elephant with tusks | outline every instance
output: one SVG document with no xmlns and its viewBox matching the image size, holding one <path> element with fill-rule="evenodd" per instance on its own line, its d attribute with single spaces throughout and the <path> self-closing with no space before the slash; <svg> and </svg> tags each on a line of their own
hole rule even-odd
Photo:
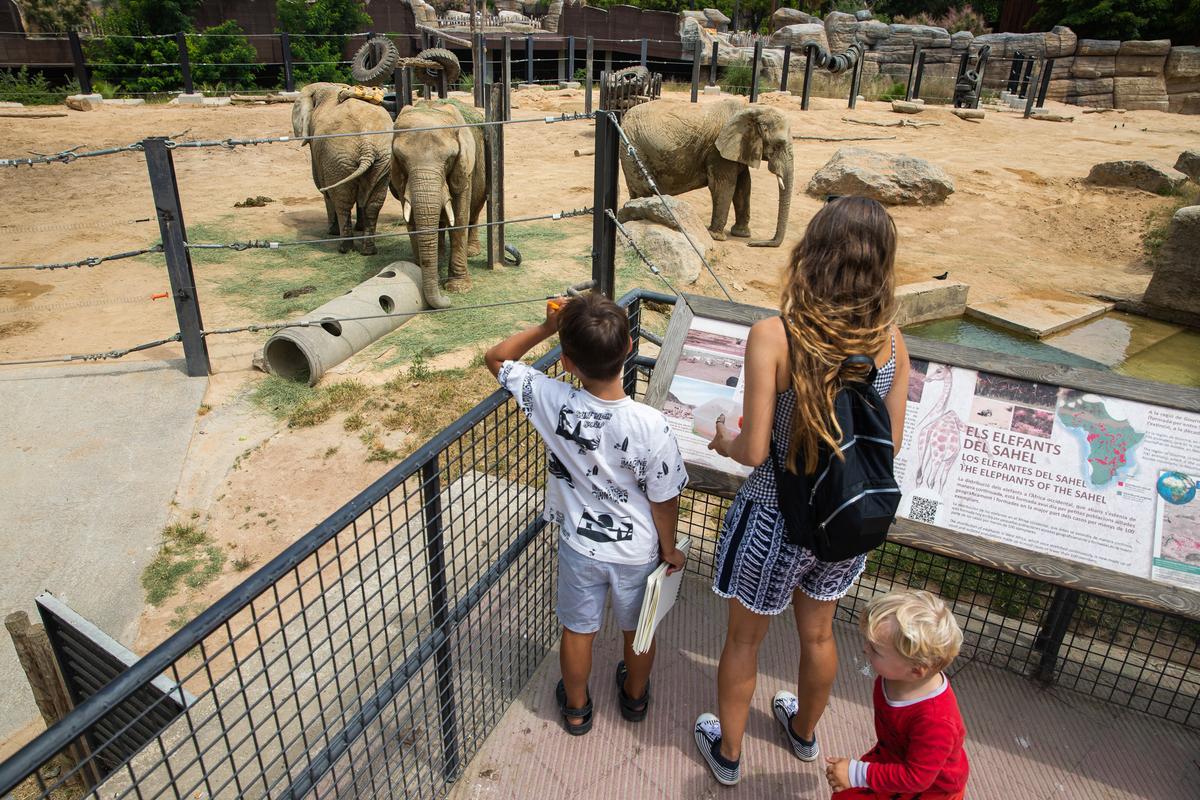
<svg viewBox="0 0 1200 800">
<path fill-rule="evenodd" d="M 422 272 L 422 290 L 426 303 L 435 308 L 447 308 L 452 304 L 441 290 L 439 278 L 439 229 L 477 223 L 487 197 L 488 181 L 484 155 L 484 135 L 480 127 L 440 127 L 482 122 L 482 115 L 475 109 L 451 100 L 426 100 L 403 108 L 397 116 L 391 154 L 390 187 L 392 195 L 400 201 L 401 212 L 411 234 L 413 250 Z M 467 266 L 467 256 L 481 252 L 477 227 L 449 231 L 448 292 L 461 292 L 470 288 Z"/>
<path fill-rule="evenodd" d="M 707 185 L 713 202 L 709 230 L 715 240 L 724 240 L 730 204 L 735 211 L 735 223 L 729 233 L 736 237 L 750 237 L 750 168 L 757 168 L 764 159 L 770 172 L 777 177 L 779 189 L 778 213 L 773 239 L 748 242 L 752 246 L 778 247 L 786 235 L 793 181 L 793 153 L 790 130 L 786 117 L 773 108 L 746 104 L 744 100 L 731 99 L 705 105 L 661 99 L 638 105 L 626 112 L 621 124 L 660 192 L 675 196 Z M 656 193 L 626 148 L 621 148 L 620 159 L 631 198 L 652 197 Z"/>
<path fill-rule="evenodd" d="M 314 182 L 324 197 L 330 234 L 341 237 L 364 236 L 357 240 L 364 256 L 376 253 L 374 238 L 378 217 L 387 193 L 391 138 L 389 134 L 352 135 L 370 131 L 389 131 L 392 126 L 391 115 L 381 106 L 353 97 L 354 89 L 344 84 L 320 82 L 306 85 L 295 102 L 292 112 L 293 133 L 296 137 L 331 134 L 351 134 L 332 138 L 308 140 Z M 346 240 L 339 243 L 339 252 L 346 253 L 352 248 L 354 241 Z M 352 225 L 351 212 L 356 209 L 356 217 Z"/>
</svg>

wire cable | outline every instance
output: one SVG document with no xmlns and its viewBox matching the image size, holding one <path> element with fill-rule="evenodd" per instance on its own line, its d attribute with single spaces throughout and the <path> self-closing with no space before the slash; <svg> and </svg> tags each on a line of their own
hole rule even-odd
<svg viewBox="0 0 1200 800">
<path fill-rule="evenodd" d="M 130 258 L 146 254 L 164 252 L 161 243 L 151 247 L 114 254 L 101 256 L 92 256 L 72 262 L 20 265 L 0 265 L 0 271 L 15 270 L 45 270 L 66 269 L 78 267 L 95 267 L 104 262 Z"/>
<path fill-rule="evenodd" d="M 71 163 L 79 159 L 129 152 L 140 152 L 145 149 L 140 141 L 129 145 L 92 151 L 77 152 L 83 145 L 78 146 L 53 154 L 47 154 L 33 153 L 34 158 L 20 158 L 0 159 L 0 167 L 55 163 Z"/>
</svg>

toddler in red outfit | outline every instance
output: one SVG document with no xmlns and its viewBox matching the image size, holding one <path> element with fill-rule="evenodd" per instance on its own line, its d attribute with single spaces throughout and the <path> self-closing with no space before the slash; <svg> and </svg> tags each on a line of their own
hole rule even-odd
<svg viewBox="0 0 1200 800">
<path fill-rule="evenodd" d="M 860 759 L 827 758 L 826 776 L 835 800 L 917 800 L 962 800 L 970 769 L 964 749 L 965 729 L 953 691 L 942 671 L 954 660 L 962 644 L 962 634 L 952 614 L 941 599 L 926 591 L 898 591 L 876 599 L 867 606 L 860 625 L 866 641 L 864 650 L 876 675 L 873 696 L 877 744 Z"/>
</svg>

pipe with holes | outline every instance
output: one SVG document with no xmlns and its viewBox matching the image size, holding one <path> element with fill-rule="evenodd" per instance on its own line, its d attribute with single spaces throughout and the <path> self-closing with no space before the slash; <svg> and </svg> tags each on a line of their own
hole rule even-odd
<svg viewBox="0 0 1200 800">
<path fill-rule="evenodd" d="M 330 320 L 317 325 L 281 329 L 269 338 L 264 347 L 264 360 L 271 373 L 287 379 L 315 385 L 326 371 L 404 324 L 414 313 L 426 307 L 421 291 L 421 271 L 418 265 L 405 261 L 398 261 L 388 265 L 384 270 L 341 296 L 314 310 L 304 318 L 311 321 Z M 340 321 L 348 318 L 373 316 L 377 318 Z"/>
</svg>

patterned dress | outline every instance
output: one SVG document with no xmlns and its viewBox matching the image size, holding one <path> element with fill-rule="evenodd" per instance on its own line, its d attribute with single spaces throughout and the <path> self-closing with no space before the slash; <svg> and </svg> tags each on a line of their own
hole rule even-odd
<svg viewBox="0 0 1200 800">
<path fill-rule="evenodd" d="M 724 519 L 718 545 L 713 591 L 722 597 L 736 598 L 749 610 L 759 614 L 775 615 L 785 610 L 797 588 L 816 600 L 835 601 L 846 594 L 865 567 L 866 554 L 836 562 L 822 562 L 809 550 L 788 542 L 783 516 L 779 510 L 774 468 L 769 459 L 754 469 L 737 493 Z M 788 452 L 796 397 L 790 388 L 777 396 L 771 436 L 781 453 Z M 874 386 L 881 398 L 891 389 L 896 370 L 895 339 L 893 334 L 889 360 L 877 370 Z"/>
</svg>

